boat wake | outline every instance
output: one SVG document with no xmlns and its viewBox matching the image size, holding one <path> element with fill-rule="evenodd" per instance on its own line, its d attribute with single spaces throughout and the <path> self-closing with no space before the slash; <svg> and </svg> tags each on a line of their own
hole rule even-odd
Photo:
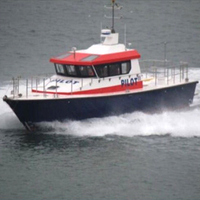
<svg viewBox="0 0 200 200">
<path fill-rule="evenodd" d="M 42 128 L 50 130 L 50 132 L 58 134 L 66 134 L 76 136 L 89 136 L 100 137 L 108 135 L 113 135 L 129 137 L 137 136 L 164 135 L 170 135 L 176 137 L 189 137 L 200 136 L 200 123 L 199 125 L 200 117 L 200 107 L 191 110 L 179 112 L 166 112 L 159 114 L 147 114 L 140 112 L 135 112 L 131 114 L 126 114 L 118 116 L 90 119 L 82 121 L 74 121 L 58 122 L 56 121 L 52 123 L 46 122 L 41 123 L 40 125 Z"/>
<path fill-rule="evenodd" d="M 97 118 L 89 119 L 81 121 L 69 121 L 61 122 L 55 121 L 50 123 L 46 122 L 39 123 L 40 130 L 41 130 L 46 134 L 60 134 L 77 136 L 82 137 L 86 136 L 93 137 L 100 137 L 108 135 L 113 135 L 129 137 L 137 136 L 164 135 L 168 134 L 174 137 L 193 137 L 195 136 L 200 137 L 200 84 L 197 85 L 196 93 L 197 93 L 194 99 L 194 103 L 192 107 L 186 110 L 182 111 L 166 112 L 154 114 L 148 114 L 140 112 L 136 112 L 129 114 L 125 114 L 118 116 L 107 117 L 101 118 Z M 0 105 L 0 130 L 24 130 L 24 128 L 8 106 L 1 100 Z M 0 87 L 0 98 L 2 98 L 6 93 L 8 89 L 8 85 L 4 85 L 6 86 Z"/>
</svg>

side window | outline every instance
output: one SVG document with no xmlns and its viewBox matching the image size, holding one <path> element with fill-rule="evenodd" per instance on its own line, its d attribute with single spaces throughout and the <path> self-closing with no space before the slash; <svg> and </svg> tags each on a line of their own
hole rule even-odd
<svg viewBox="0 0 200 200">
<path fill-rule="evenodd" d="M 77 75 L 76 70 L 74 65 L 66 65 L 66 67 L 68 75 L 72 76 L 76 76 Z"/>
<path fill-rule="evenodd" d="M 84 66 L 79 66 L 79 68 L 78 66 L 81 77 L 84 77 L 88 76 L 88 72 L 86 67 Z"/>
<path fill-rule="evenodd" d="M 122 63 L 121 64 L 121 68 L 122 74 L 127 74 L 130 70 L 130 62 L 124 62 Z"/>
<path fill-rule="evenodd" d="M 106 65 L 104 66 L 102 66 L 101 73 L 102 73 L 102 77 L 107 77 L 108 75 L 108 66 Z"/>
<path fill-rule="evenodd" d="M 94 77 L 95 75 L 95 74 L 91 66 L 78 66 L 78 70 L 81 77 Z"/>
<path fill-rule="evenodd" d="M 95 74 L 91 66 L 87 66 L 86 68 L 87 68 L 89 78 L 90 77 L 94 77 L 95 75 Z"/>
<path fill-rule="evenodd" d="M 98 65 L 100 66 L 95 66 L 95 69 L 99 77 L 107 77 L 108 75 L 108 66 L 106 65 Z"/>
<path fill-rule="evenodd" d="M 120 63 L 113 63 L 115 64 L 110 64 L 109 67 L 109 74 L 110 76 L 119 75 L 121 73 L 120 70 Z"/>
<path fill-rule="evenodd" d="M 125 62 L 111 63 L 112 64 L 99 65 L 95 66 L 95 69 L 99 77 L 105 77 L 114 76 L 122 74 L 128 74 L 130 72 L 131 68 L 131 66 L 130 61 L 123 61 Z"/>
</svg>

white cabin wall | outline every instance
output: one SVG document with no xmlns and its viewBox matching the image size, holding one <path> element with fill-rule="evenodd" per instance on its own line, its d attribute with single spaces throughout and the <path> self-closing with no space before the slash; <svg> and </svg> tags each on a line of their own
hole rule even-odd
<svg viewBox="0 0 200 200">
<path fill-rule="evenodd" d="M 135 60 L 131 60 L 131 69 L 130 73 L 133 74 L 140 74 L 141 72 L 139 63 L 138 59 L 133 59 Z"/>
</svg>

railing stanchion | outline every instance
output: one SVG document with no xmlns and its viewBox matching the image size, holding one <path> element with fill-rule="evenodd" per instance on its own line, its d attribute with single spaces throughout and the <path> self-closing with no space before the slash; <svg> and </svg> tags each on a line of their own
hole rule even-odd
<svg viewBox="0 0 200 200">
<path fill-rule="evenodd" d="M 26 79 L 26 98 L 28 98 L 28 79 Z"/>
<path fill-rule="evenodd" d="M 169 68 L 167 66 L 167 86 L 169 83 Z"/>
<path fill-rule="evenodd" d="M 71 96 L 73 92 L 73 81 L 71 81 Z"/>
<path fill-rule="evenodd" d="M 19 93 L 19 81 L 20 77 L 18 77 L 18 92 L 17 96 Z"/>
<path fill-rule="evenodd" d="M 174 69 L 173 78 L 173 82 L 175 85 L 175 78 L 176 76 L 175 71 L 175 67 L 174 65 Z"/>
<path fill-rule="evenodd" d="M 38 89 L 38 80 L 36 76 L 36 92 Z"/>
<path fill-rule="evenodd" d="M 33 88 L 33 77 L 31 77 L 31 91 Z"/>
<path fill-rule="evenodd" d="M 14 87 L 15 83 L 15 80 L 13 76 L 13 100 L 15 96 L 15 85 Z"/>
<path fill-rule="evenodd" d="M 184 74 L 185 68 L 184 64 L 182 64 L 182 81 L 184 78 Z"/>
<path fill-rule="evenodd" d="M 45 78 L 43 78 L 43 93 L 45 97 Z"/>
<path fill-rule="evenodd" d="M 81 88 L 83 88 L 83 77 L 81 80 Z"/>
<path fill-rule="evenodd" d="M 58 97 L 57 88 L 57 79 L 55 80 L 56 84 L 56 93 L 55 97 Z"/>
<path fill-rule="evenodd" d="M 155 86 L 157 86 L 157 68 L 156 67 L 154 68 L 155 74 Z"/>
<path fill-rule="evenodd" d="M 188 81 L 189 80 L 188 75 L 188 64 L 186 67 L 186 80 Z"/>
</svg>

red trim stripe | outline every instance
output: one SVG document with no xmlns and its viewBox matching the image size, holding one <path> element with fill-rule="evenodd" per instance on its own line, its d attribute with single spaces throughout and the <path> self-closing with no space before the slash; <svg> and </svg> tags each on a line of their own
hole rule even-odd
<svg viewBox="0 0 200 200">
<path fill-rule="evenodd" d="M 51 94 L 66 95 L 78 95 L 95 94 L 99 94 L 112 93 L 126 91 L 127 89 L 131 90 L 143 88 L 143 82 L 141 81 L 137 81 L 139 82 L 132 84 L 134 85 L 129 84 L 125 85 L 119 85 L 110 87 L 94 89 L 92 90 L 87 90 L 74 92 L 70 93 L 72 92 L 57 92 L 41 91 L 33 89 L 32 88 L 32 92 L 39 93 Z"/>
</svg>

